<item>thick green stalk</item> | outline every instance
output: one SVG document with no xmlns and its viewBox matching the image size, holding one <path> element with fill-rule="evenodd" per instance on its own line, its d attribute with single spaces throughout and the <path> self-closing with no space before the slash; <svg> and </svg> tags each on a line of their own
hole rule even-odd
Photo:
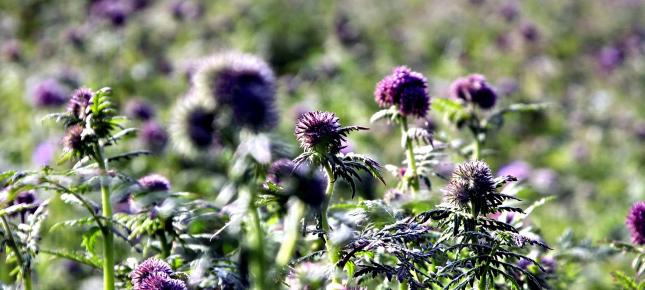
<svg viewBox="0 0 645 290">
<path fill-rule="evenodd" d="M 305 213 L 306 206 L 301 200 L 296 200 L 291 206 L 289 210 L 289 214 L 285 222 L 285 231 L 286 235 L 285 240 L 282 244 L 277 255 L 276 262 L 278 266 L 283 267 L 287 266 L 291 259 L 296 247 L 298 239 L 300 235 L 300 221 L 303 217 Z"/>
<path fill-rule="evenodd" d="M 405 176 L 409 186 L 411 187 L 414 193 L 419 191 L 420 185 L 418 176 L 417 171 L 416 161 L 414 155 L 414 150 L 412 141 L 408 134 L 408 130 L 407 117 L 401 117 L 401 128 L 402 138 L 405 138 L 406 150 L 408 165 Z"/>
<path fill-rule="evenodd" d="M 264 243 L 264 239 L 258 210 L 255 205 L 255 195 L 249 192 L 250 197 L 250 201 L 248 209 L 250 215 L 249 234 L 250 235 L 249 246 L 252 250 L 252 255 L 251 259 L 252 263 L 251 267 L 251 271 L 255 280 L 253 283 L 253 289 L 260 290 L 269 289 L 267 283 L 266 275 L 267 269 L 265 264 Z"/>
<path fill-rule="evenodd" d="M 475 160 L 480 160 L 481 148 L 481 143 L 476 133 L 475 135 L 475 139 L 473 145 L 474 146 L 473 150 L 472 159 Z"/>
<path fill-rule="evenodd" d="M 112 214 L 109 185 L 107 178 L 107 172 L 108 168 L 103 157 L 102 147 L 101 149 L 99 145 L 95 146 L 97 155 L 96 157 L 100 170 L 101 177 L 100 182 L 102 206 L 102 214 L 105 219 L 105 222 L 102 229 L 102 233 L 104 237 L 103 242 L 103 274 L 104 290 L 115 290 L 114 259 L 114 239 L 112 229 Z"/>
<path fill-rule="evenodd" d="M 9 240 L 9 246 L 15 254 L 17 262 L 21 270 L 22 277 L 24 285 L 24 290 L 31 290 L 32 288 L 31 273 L 29 268 L 25 267 L 21 252 L 20 251 L 11 231 L 9 224 L 5 216 L 1 216 L 1 219 L 3 227 Z"/>
<path fill-rule="evenodd" d="M 159 237 L 159 241 L 161 245 L 162 254 L 163 258 L 168 258 L 166 257 L 170 256 L 171 250 L 171 245 L 167 240 L 164 232 L 162 231 L 160 231 L 157 233 Z"/>
<path fill-rule="evenodd" d="M 326 236 L 325 244 L 328 256 L 331 264 L 336 266 L 340 258 L 338 251 L 330 239 L 330 235 L 331 229 L 328 222 L 328 208 L 330 203 L 333 196 L 334 182 L 334 178 L 332 169 L 329 164 L 325 164 L 324 168 L 328 178 L 327 188 L 325 194 L 326 197 L 323 203 L 321 211 L 321 223 L 322 229 Z M 333 282 L 339 282 L 335 276 L 334 277 Z"/>
</svg>

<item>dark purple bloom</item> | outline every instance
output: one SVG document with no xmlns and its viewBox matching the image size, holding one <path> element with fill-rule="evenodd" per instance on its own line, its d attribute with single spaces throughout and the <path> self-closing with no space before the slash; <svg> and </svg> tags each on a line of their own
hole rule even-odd
<svg viewBox="0 0 645 290">
<path fill-rule="evenodd" d="M 75 116 L 82 119 L 85 117 L 86 109 L 90 104 L 91 99 L 94 95 L 91 89 L 87 88 L 78 88 L 72 95 L 71 99 L 69 100 L 67 110 Z"/>
<path fill-rule="evenodd" d="M 554 257 L 549 255 L 547 255 L 541 257 L 539 262 L 543 267 L 545 271 L 545 273 L 550 274 L 556 273 L 555 272 L 557 268 L 557 263 Z"/>
<path fill-rule="evenodd" d="M 530 260 L 526 259 L 520 259 L 519 261 L 518 259 L 517 266 L 520 268 L 524 270 L 527 270 L 529 266 L 533 264 Z"/>
<path fill-rule="evenodd" d="M 145 144 L 146 147 L 153 152 L 160 152 L 164 149 L 167 144 L 168 140 L 168 134 L 164 128 L 156 122 L 152 121 L 147 121 L 143 126 L 141 130 L 141 138 Z"/>
<path fill-rule="evenodd" d="M 481 200 L 487 195 L 495 190 L 494 186 L 495 182 L 491 170 L 485 162 L 481 161 L 467 161 L 467 162 L 457 165 L 450 180 L 448 185 L 443 190 L 445 200 L 453 205 L 462 206 L 468 206 L 469 203 L 474 200 Z"/>
<path fill-rule="evenodd" d="M 215 120 L 216 116 L 212 100 L 207 100 L 198 98 L 191 94 L 179 100 L 173 112 L 173 117 L 169 131 L 176 149 L 181 153 L 185 155 L 194 157 L 200 153 L 208 150 L 216 143 L 217 139 Z"/>
<path fill-rule="evenodd" d="M 83 140 L 83 136 L 82 136 L 84 128 L 78 124 L 68 128 L 68 129 L 63 139 L 64 151 L 66 152 L 70 152 L 74 151 L 78 152 L 82 152 L 84 147 Z"/>
<path fill-rule="evenodd" d="M 176 0 L 171 3 L 171 12 L 174 18 L 178 20 L 194 20 L 198 19 L 202 16 L 204 8 L 202 7 L 201 3 L 197 3 L 193 1 L 187 0 Z"/>
<path fill-rule="evenodd" d="M 128 101 L 125 107 L 125 111 L 127 115 L 131 118 L 139 120 L 146 121 L 152 118 L 155 114 L 154 109 L 147 103 L 143 101 L 135 99 Z"/>
<path fill-rule="evenodd" d="M 277 123 L 278 117 L 275 105 L 275 76 L 268 64 L 259 58 L 248 54 L 229 53 L 216 56 L 212 58 L 200 67 L 194 78 L 197 95 L 211 99 L 231 112 L 235 124 L 257 131 L 271 130 Z"/>
<path fill-rule="evenodd" d="M 625 54 L 623 50 L 616 46 L 604 46 L 598 54 L 597 59 L 598 64 L 600 68 L 603 72 L 610 72 L 618 67 L 624 62 L 625 58 Z"/>
<path fill-rule="evenodd" d="M 44 166 L 49 164 L 53 158 L 56 147 L 52 142 L 46 141 L 39 144 L 34 150 L 32 154 L 32 163 L 37 166 Z"/>
<path fill-rule="evenodd" d="M 452 97 L 476 104 L 483 109 L 489 109 L 493 107 L 497 100 L 497 94 L 487 82 L 484 76 L 479 74 L 472 74 L 466 77 L 459 78 L 453 82 L 450 89 Z"/>
<path fill-rule="evenodd" d="M 324 154 L 338 154 L 342 148 L 342 143 L 346 138 L 341 132 L 341 127 L 339 119 L 336 115 L 330 112 L 325 112 L 315 111 L 306 113 L 298 120 L 295 130 L 295 134 L 302 148 L 306 151 L 312 151 Z"/>
<path fill-rule="evenodd" d="M 645 202 L 641 201 L 633 204 L 627 217 L 626 221 L 627 227 L 631 234 L 631 239 L 633 244 L 640 245 L 645 245 Z"/>
<path fill-rule="evenodd" d="M 171 186 L 167 178 L 161 175 L 157 174 L 152 174 L 143 177 L 138 180 L 138 182 L 141 186 L 143 188 L 148 191 L 169 191 Z"/>
<path fill-rule="evenodd" d="M 530 23 L 525 23 L 521 25 L 520 30 L 521 35 L 523 36 L 526 41 L 531 42 L 536 42 L 539 38 L 540 37 L 538 29 L 534 24 Z"/>
<path fill-rule="evenodd" d="M 53 79 L 47 79 L 36 86 L 34 93 L 34 101 L 36 106 L 40 107 L 44 107 L 59 106 L 65 103 L 67 99 L 67 92 L 65 88 L 59 83 Z"/>
<path fill-rule="evenodd" d="M 131 279 L 134 289 L 143 289 L 139 287 L 141 287 L 145 280 L 154 275 L 156 278 L 158 275 L 162 275 L 168 277 L 173 274 L 171 267 L 165 262 L 161 260 L 154 258 L 149 258 L 141 263 L 135 268 L 131 274 Z"/>
<path fill-rule="evenodd" d="M 288 159 L 280 159 L 272 163 L 267 176 L 267 180 L 282 187 L 286 194 L 296 196 L 307 204 L 313 207 L 317 207 L 321 205 L 325 199 L 325 181 L 321 175 L 304 164 L 296 167 L 295 163 Z"/>
<path fill-rule="evenodd" d="M 100 0 L 93 3 L 91 9 L 91 13 L 97 16 L 107 20 L 115 27 L 119 27 L 124 25 L 129 15 L 132 11 L 132 6 L 124 0 Z"/>
<path fill-rule="evenodd" d="M 497 176 L 506 176 L 510 175 L 516 178 L 521 181 L 526 179 L 530 176 L 531 172 L 531 166 L 524 161 L 518 160 L 507 164 L 501 167 L 498 171 Z"/>
<path fill-rule="evenodd" d="M 519 9 L 516 2 L 507 2 L 501 6 L 500 11 L 501 16 L 508 22 L 511 22 L 518 18 L 519 13 Z"/>
<path fill-rule="evenodd" d="M 184 282 L 180 280 L 170 278 L 169 276 L 163 273 L 156 272 L 146 277 L 138 287 L 134 287 L 134 290 L 188 290 Z"/>
<path fill-rule="evenodd" d="M 374 94 L 376 102 L 384 109 L 393 105 L 397 105 L 400 113 L 405 116 L 411 115 L 418 117 L 424 117 L 429 109 L 430 99 L 428 91 L 428 86 L 426 78 L 422 74 L 415 72 L 404 66 L 400 66 L 395 69 L 392 74 L 387 76 L 377 84 Z"/>
<path fill-rule="evenodd" d="M 188 122 L 189 136 L 194 145 L 200 148 L 205 148 L 211 145 L 214 141 L 214 121 L 215 117 L 214 113 L 203 110 L 198 108 L 189 115 Z"/>
</svg>

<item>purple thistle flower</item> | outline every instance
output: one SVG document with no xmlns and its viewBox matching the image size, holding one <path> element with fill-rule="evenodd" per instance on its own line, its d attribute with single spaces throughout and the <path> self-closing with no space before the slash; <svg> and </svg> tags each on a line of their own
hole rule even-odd
<svg viewBox="0 0 645 290">
<path fill-rule="evenodd" d="M 49 164 L 53 158 L 56 147 L 52 142 L 46 141 L 39 144 L 34 150 L 32 154 L 32 163 L 37 166 L 44 166 Z"/>
<path fill-rule="evenodd" d="M 129 15 L 132 11 L 132 8 L 130 4 L 123 0 L 100 0 L 93 3 L 90 9 L 92 14 L 107 20 L 115 27 L 119 27 L 124 25 Z"/>
<path fill-rule="evenodd" d="M 167 278 L 174 273 L 171 268 L 166 262 L 153 258 L 148 258 L 148 259 L 136 266 L 131 275 L 131 280 L 135 290 L 140 290 L 143 288 L 140 288 L 149 277 L 158 278 L 160 276 L 164 276 Z M 153 287 L 148 289 L 154 289 Z"/>
<path fill-rule="evenodd" d="M 467 206 L 470 201 L 481 199 L 489 193 L 495 190 L 494 183 L 494 179 L 491 170 L 485 162 L 481 161 L 467 161 L 467 162 L 457 165 L 448 184 L 443 190 L 445 200 L 453 205 L 462 206 Z"/>
<path fill-rule="evenodd" d="M 167 274 L 157 272 L 152 274 L 145 278 L 139 286 L 134 288 L 134 290 L 186 290 L 187 288 L 184 282 L 180 280 L 170 278 Z"/>
<path fill-rule="evenodd" d="M 520 30 L 521 35 L 523 36 L 525 40 L 532 43 L 537 41 L 540 37 L 538 29 L 534 24 L 530 23 L 525 23 L 521 25 Z"/>
<path fill-rule="evenodd" d="M 34 102 L 37 107 L 46 107 L 59 106 L 65 103 L 67 99 L 67 92 L 63 86 L 54 79 L 47 79 L 36 86 L 34 93 Z"/>
<path fill-rule="evenodd" d="M 530 175 L 532 170 L 530 165 L 524 161 L 516 160 L 505 165 L 501 167 L 498 171 L 497 176 L 506 176 L 510 175 L 516 178 L 521 181 L 527 179 Z"/>
<path fill-rule="evenodd" d="M 545 273 L 550 274 L 556 273 L 555 272 L 557 268 L 557 263 L 556 259 L 553 256 L 547 255 L 541 257 L 539 262 L 543 267 L 545 271 Z"/>
<path fill-rule="evenodd" d="M 509 2 L 502 5 L 499 12 L 504 19 L 505 21 L 510 22 L 514 21 L 519 15 L 519 9 L 516 2 Z"/>
<path fill-rule="evenodd" d="M 170 191 L 171 185 L 167 178 L 161 175 L 157 174 L 152 174 L 140 178 L 138 181 L 142 188 L 148 191 Z"/>
<path fill-rule="evenodd" d="M 387 76 L 377 84 L 374 94 L 376 102 L 384 109 L 393 105 L 397 105 L 400 113 L 405 116 L 411 115 L 424 118 L 429 108 L 430 100 L 427 81 L 423 75 L 404 66 L 400 66 L 395 69 L 392 74 Z"/>
<path fill-rule="evenodd" d="M 296 137 L 303 149 L 307 151 L 313 151 L 325 154 L 338 154 L 342 148 L 342 143 L 345 139 L 344 135 L 340 132 L 341 127 L 339 119 L 334 113 L 315 111 L 306 113 L 300 117 L 296 125 L 295 132 Z"/>
<path fill-rule="evenodd" d="M 288 195 L 294 195 L 310 206 L 317 207 L 321 205 L 325 199 L 325 182 L 321 175 L 314 171 L 308 166 L 304 164 L 298 166 L 292 161 L 288 159 L 279 159 L 272 163 L 267 175 L 267 180 L 281 186 Z"/>
<path fill-rule="evenodd" d="M 217 138 L 215 120 L 216 116 L 212 100 L 198 98 L 191 94 L 179 100 L 173 112 L 173 116 L 169 131 L 171 134 L 172 140 L 177 150 L 181 153 L 187 156 L 194 157 L 200 153 L 209 150 L 216 142 Z"/>
<path fill-rule="evenodd" d="M 228 53 L 213 57 L 204 63 L 195 74 L 193 82 L 198 96 L 213 100 L 218 104 L 231 111 L 235 124 L 257 131 L 271 130 L 277 123 L 278 117 L 275 105 L 275 76 L 268 64 L 261 59 L 252 55 L 239 53 Z"/>
<path fill-rule="evenodd" d="M 497 94 L 487 82 L 484 76 L 479 74 L 472 74 L 466 77 L 459 78 L 452 83 L 450 89 L 452 97 L 468 102 L 471 102 L 483 109 L 489 109 L 493 107 L 497 100 Z"/>
<path fill-rule="evenodd" d="M 152 121 L 147 121 L 143 126 L 141 130 L 141 138 L 145 144 L 146 147 L 153 152 L 160 152 L 164 149 L 167 144 L 168 140 L 168 134 L 164 128 L 156 122 Z"/>
<path fill-rule="evenodd" d="M 83 141 L 83 132 L 84 128 L 78 124 L 69 128 L 66 133 L 63 139 L 64 151 L 67 152 L 71 152 L 75 151 L 78 152 L 82 152 L 84 146 Z"/>
<path fill-rule="evenodd" d="M 627 227 L 631 234 L 631 239 L 633 244 L 640 245 L 645 245 L 645 202 L 641 201 L 633 204 L 627 217 L 626 220 Z"/>
<path fill-rule="evenodd" d="M 597 58 L 598 65 L 601 71 L 607 73 L 612 71 L 618 67 L 624 62 L 625 58 L 625 52 L 617 46 L 605 46 L 599 51 Z"/>
<path fill-rule="evenodd" d="M 85 117 L 85 113 L 86 109 L 90 103 L 91 100 L 94 95 L 91 89 L 87 88 L 80 88 L 73 92 L 71 99 L 69 100 L 67 110 L 71 113 L 78 118 L 82 119 Z"/>
<path fill-rule="evenodd" d="M 132 118 L 137 120 L 146 121 L 152 118 L 155 114 L 154 110 L 152 106 L 145 102 L 140 100 L 135 99 L 127 102 L 125 108 L 126 115 Z"/>
</svg>

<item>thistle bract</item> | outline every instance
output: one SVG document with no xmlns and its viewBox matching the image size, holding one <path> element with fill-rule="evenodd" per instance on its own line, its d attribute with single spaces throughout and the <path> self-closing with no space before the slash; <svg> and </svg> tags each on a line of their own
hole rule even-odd
<svg viewBox="0 0 645 290">
<path fill-rule="evenodd" d="M 396 68 L 391 75 L 386 76 L 383 80 L 378 83 L 374 92 L 376 101 L 380 107 L 385 108 L 396 105 L 400 113 L 405 116 L 425 117 L 429 108 L 430 102 L 427 80 L 422 74 L 411 70 L 404 66 Z"/>
<path fill-rule="evenodd" d="M 633 204 L 627 217 L 626 221 L 627 227 L 631 235 L 631 239 L 633 244 L 640 245 L 645 245 L 645 202 L 641 201 Z"/>
</svg>

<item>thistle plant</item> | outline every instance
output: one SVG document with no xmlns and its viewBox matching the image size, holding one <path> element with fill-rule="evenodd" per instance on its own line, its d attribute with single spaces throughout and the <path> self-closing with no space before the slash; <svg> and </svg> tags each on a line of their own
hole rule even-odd
<svg viewBox="0 0 645 290">
<path fill-rule="evenodd" d="M 305 162 L 309 163 L 312 167 L 322 168 L 326 174 L 327 182 L 325 197 L 320 210 L 320 227 L 326 237 L 325 242 L 328 257 L 332 265 L 336 266 L 339 260 L 339 251 L 328 237 L 331 231 L 328 219 L 328 209 L 334 193 L 334 184 L 339 178 L 349 183 L 354 194 L 356 188 L 355 180 L 358 176 L 358 171 L 363 170 L 384 182 L 379 172 L 380 166 L 377 162 L 366 156 L 351 153 L 346 155 L 341 153 L 342 145 L 349 133 L 353 131 L 367 130 L 367 128 L 359 126 L 352 126 L 342 127 L 339 120 L 334 113 L 316 111 L 303 114 L 296 123 L 295 134 L 304 152 L 294 159 L 297 166 Z"/>
<path fill-rule="evenodd" d="M 372 116 L 371 123 L 381 119 L 386 119 L 400 126 L 401 134 L 401 145 L 406 153 L 406 158 L 404 163 L 407 163 L 407 168 L 404 172 L 402 182 L 399 187 L 413 192 L 418 192 L 420 188 L 420 173 L 417 167 L 417 158 L 415 155 L 414 140 L 418 144 L 425 143 L 426 145 L 432 143 L 432 133 L 423 128 L 419 128 L 409 127 L 408 120 L 408 116 L 414 119 L 425 117 L 429 109 L 430 103 L 430 97 L 428 91 L 428 83 L 426 79 L 423 75 L 404 66 L 400 66 L 378 83 L 374 93 L 376 102 L 383 109 Z M 425 175 L 421 177 L 429 185 L 429 179 Z"/>
<path fill-rule="evenodd" d="M 457 166 L 449 183 L 444 189 L 444 202 L 435 209 L 420 215 L 426 219 L 432 219 L 438 222 L 438 226 L 441 231 L 441 237 L 436 243 L 447 243 L 445 250 L 454 260 L 439 269 L 437 276 L 450 279 L 445 288 L 462 289 L 475 285 L 480 289 L 495 289 L 498 280 L 510 283 L 520 290 L 521 281 L 519 277 L 525 277 L 530 289 L 539 289 L 544 286 L 544 282 L 524 267 L 517 264 L 520 259 L 524 263 L 533 264 L 543 272 L 547 271 L 538 262 L 519 251 L 527 245 L 536 245 L 548 250 L 548 246 L 538 239 L 523 235 L 513 225 L 489 217 L 491 214 L 508 212 L 523 213 L 522 209 L 507 205 L 506 202 L 517 198 L 497 191 L 502 185 L 517 180 L 511 176 L 494 178 L 488 165 L 481 161 L 468 161 Z"/>
</svg>

